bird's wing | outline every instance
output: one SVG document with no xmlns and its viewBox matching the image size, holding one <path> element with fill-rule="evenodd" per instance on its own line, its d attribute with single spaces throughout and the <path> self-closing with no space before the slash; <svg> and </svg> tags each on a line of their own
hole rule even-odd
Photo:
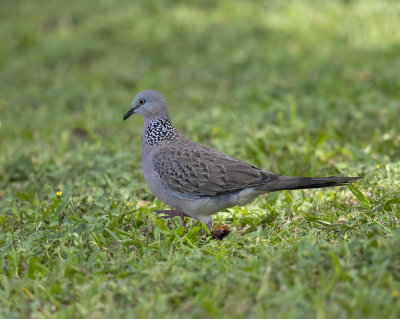
<svg viewBox="0 0 400 319">
<path fill-rule="evenodd" d="M 278 175 L 263 171 L 243 161 L 232 158 L 207 146 L 186 139 L 177 143 L 168 144 L 160 148 L 153 156 L 153 163 L 155 170 L 160 177 L 167 191 L 173 196 L 184 199 L 195 199 L 206 196 L 212 196 L 241 190 L 245 188 L 264 184 L 274 180 L 278 179 Z"/>
</svg>

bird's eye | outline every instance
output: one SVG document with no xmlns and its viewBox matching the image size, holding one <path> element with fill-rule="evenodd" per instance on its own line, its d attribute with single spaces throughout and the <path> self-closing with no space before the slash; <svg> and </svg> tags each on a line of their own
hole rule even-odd
<svg viewBox="0 0 400 319">
<path fill-rule="evenodd" d="M 139 102 L 141 105 L 145 104 L 145 100 L 144 99 L 140 99 Z"/>
</svg>

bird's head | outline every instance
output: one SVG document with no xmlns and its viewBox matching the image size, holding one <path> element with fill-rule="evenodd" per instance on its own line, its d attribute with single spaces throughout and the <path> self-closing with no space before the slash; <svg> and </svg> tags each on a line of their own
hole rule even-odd
<svg viewBox="0 0 400 319">
<path fill-rule="evenodd" d="M 128 112 L 124 115 L 123 120 L 125 120 L 135 113 L 141 114 L 145 119 L 148 119 L 158 117 L 165 118 L 169 118 L 167 104 L 165 99 L 162 94 L 157 91 L 153 90 L 146 90 L 137 94 L 133 100 L 131 107 Z"/>
</svg>

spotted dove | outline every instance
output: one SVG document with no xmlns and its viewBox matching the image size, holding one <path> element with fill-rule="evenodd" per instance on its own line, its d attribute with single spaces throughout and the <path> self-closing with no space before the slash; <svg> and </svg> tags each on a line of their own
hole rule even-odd
<svg viewBox="0 0 400 319">
<path fill-rule="evenodd" d="M 244 161 L 229 156 L 212 148 L 190 140 L 181 133 L 172 125 L 169 115 L 166 101 L 162 94 L 154 90 L 145 90 L 136 95 L 129 110 L 123 117 L 124 121 L 135 113 L 141 114 L 145 120 L 142 138 L 142 167 L 145 180 L 152 193 L 163 202 L 174 208 L 173 210 L 164 210 L 155 212 L 163 214 L 163 218 L 182 217 L 190 217 L 204 222 L 210 231 L 212 227 L 211 215 L 228 207 L 245 205 L 261 194 L 275 191 L 348 185 L 361 177 L 291 177 L 278 175 L 258 168 Z"/>
</svg>

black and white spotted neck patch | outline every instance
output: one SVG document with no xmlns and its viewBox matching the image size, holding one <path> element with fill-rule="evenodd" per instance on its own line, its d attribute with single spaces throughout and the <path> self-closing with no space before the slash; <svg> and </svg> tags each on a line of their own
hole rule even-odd
<svg viewBox="0 0 400 319">
<path fill-rule="evenodd" d="M 178 133 L 178 132 L 174 127 L 169 119 L 165 118 L 154 118 L 149 124 L 146 129 L 145 136 L 145 144 L 148 146 L 155 146 L 159 144 L 163 141 L 170 140 L 174 138 Z"/>
</svg>

